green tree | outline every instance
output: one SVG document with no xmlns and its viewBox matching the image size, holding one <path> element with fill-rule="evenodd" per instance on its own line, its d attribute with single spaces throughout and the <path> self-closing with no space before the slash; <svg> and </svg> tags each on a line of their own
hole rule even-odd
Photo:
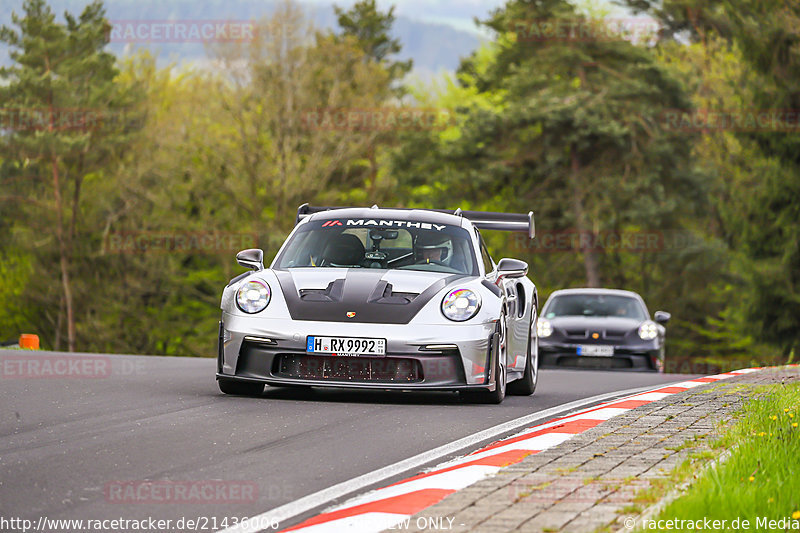
<svg viewBox="0 0 800 533">
<path fill-rule="evenodd" d="M 273 229 L 290 229 L 296 206 L 303 202 L 324 198 L 330 189 L 338 190 L 363 184 L 351 171 L 351 167 L 377 137 L 377 131 L 354 133 L 325 121 L 326 112 L 374 109 L 379 106 L 385 96 L 388 74 L 378 63 L 364 60 L 365 54 L 352 37 L 339 38 L 314 30 L 303 17 L 300 8 L 288 2 L 268 20 L 262 22 L 256 39 L 242 46 L 222 48 L 217 55 L 224 73 L 217 86 L 216 93 L 222 107 L 221 122 L 232 128 L 231 135 L 238 142 L 217 153 L 216 167 L 223 169 L 222 184 L 247 215 L 254 231 L 269 238 L 269 250 L 276 249 L 283 237 Z"/>
<path fill-rule="evenodd" d="M 12 20 L 17 29 L 3 26 L 0 30 L 0 41 L 10 46 L 12 66 L 0 69 L 0 96 L 6 121 L 15 125 L 0 143 L 5 171 L 17 178 L 17 183 L 3 199 L 14 202 L 22 200 L 30 209 L 26 210 L 28 239 L 40 232 L 53 237 L 57 266 L 54 270 L 48 252 L 39 253 L 40 265 L 51 275 L 58 271 L 61 288 L 60 300 L 65 324 L 68 350 L 76 349 L 76 298 L 73 281 L 79 246 L 83 188 L 107 166 L 117 150 L 127 139 L 127 125 L 119 119 L 131 96 L 121 93 L 114 82 L 117 73 L 114 56 L 104 51 L 109 29 L 101 2 L 90 3 L 77 18 L 67 12 L 61 24 L 43 0 L 26 0 L 23 5 L 23 16 L 12 13 Z M 57 328 L 56 340 L 62 330 Z"/>
<path fill-rule="evenodd" d="M 385 85 L 380 88 L 381 93 L 376 101 L 379 105 L 392 96 L 401 97 L 406 94 L 406 87 L 399 83 L 412 68 L 413 60 L 399 61 L 391 59 L 402 50 L 401 42 L 390 34 L 395 20 L 394 5 L 385 12 L 378 11 L 375 0 L 359 0 L 348 10 L 334 6 L 341 33 L 335 37 L 339 42 L 348 40 L 353 41 L 365 52 L 364 61 L 373 62 L 386 72 L 384 80 Z M 385 147 L 395 141 L 395 132 L 382 132 L 364 147 L 363 163 L 358 166 L 363 171 L 365 190 L 363 195 L 351 190 L 355 200 L 364 203 L 375 203 L 379 201 L 380 159 Z"/>
<path fill-rule="evenodd" d="M 301 202 L 334 202 L 343 191 L 361 188 L 360 174 L 352 170 L 375 134 L 340 131 L 319 122 L 321 108 L 374 108 L 386 83 L 386 73 L 375 61 L 364 61 L 364 53 L 351 38 L 335 40 L 330 34 L 315 31 L 295 5 L 286 3 L 268 19 L 260 22 L 254 41 L 227 44 L 211 50 L 214 70 L 191 68 L 157 68 L 155 58 L 145 55 L 122 61 L 118 82 L 124 86 L 142 86 L 146 96 L 143 106 L 147 118 L 142 133 L 129 143 L 127 153 L 110 179 L 97 186 L 92 204 L 97 227 L 104 228 L 92 237 L 94 268 L 103 274 L 103 291 L 117 295 L 113 300 L 90 302 L 80 329 L 94 350 L 179 355 L 212 355 L 222 286 L 242 270 L 234 261 L 234 253 L 242 248 L 263 247 L 269 259 L 277 250 L 294 222 L 294 211 Z M 121 251 L 116 244 L 127 236 L 160 236 L 222 238 L 223 247 L 172 249 L 168 243 L 155 249 L 135 248 Z M 123 332 L 113 325 L 125 323 Z"/>
<path fill-rule="evenodd" d="M 445 171 L 467 198 L 481 198 L 486 189 L 511 194 L 517 204 L 535 206 L 551 231 L 572 229 L 587 237 L 579 240 L 585 283 L 594 287 L 604 283 L 598 250 L 591 244 L 601 232 L 675 227 L 679 222 L 678 196 L 699 186 L 687 163 L 691 145 L 681 133 L 659 128 L 659 115 L 666 109 L 690 105 L 680 84 L 668 70 L 658 64 L 650 52 L 623 40 L 566 41 L 529 39 L 525 31 L 509 32 L 510 28 L 527 28 L 545 21 L 555 24 L 589 23 L 567 2 L 554 0 L 537 2 L 510 2 L 486 23 L 499 37 L 493 58 L 474 56 L 464 61 L 459 72 L 460 81 L 487 95 L 486 102 L 501 98 L 502 107 L 461 106 L 463 120 L 460 134 L 442 150 L 448 155 L 439 164 L 458 165 L 457 176 Z"/>
<path fill-rule="evenodd" d="M 739 247 L 750 260 L 744 263 L 744 271 L 750 290 L 744 300 L 747 318 L 758 337 L 778 344 L 786 355 L 800 351 L 800 133 L 787 110 L 796 117 L 800 109 L 800 0 L 758 2 L 747 0 L 743 2 L 724 2 L 730 22 L 732 39 L 738 44 L 744 57 L 767 81 L 758 87 L 754 107 L 761 110 L 768 109 L 787 118 L 789 130 L 782 127 L 741 134 L 746 138 L 755 140 L 765 156 L 775 161 L 770 172 L 761 174 L 762 186 L 754 190 L 745 210 L 732 219 L 739 236 Z"/>
<path fill-rule="evenodd" d="M 747 176 L 734 182 L 728 181 L 726 187 L 735 209 L 720 205 L 719 213 L 732 247 L 739 257 L 736 270 L 741 279 L 741 297 L 731 304 L 743 318 L 743 325 L 760 339 L 780 345 L 785 355 L 800 349 L 800 200 L 800 134 L 793 119 L 800 107 L 800 0 L 789 0 L 700 2 L 695 0 L 670 0 L 658 3 L 647 0 L 629 0 L 630 4 L 657 17 L 668 28 L 679 30 L 688 23 L 694 29 L 687 34 L 693 41 L 706 43 L 721 36 L 749 67 L 745 84 L 752 88 L 748 98 L 726 102 L 735 104 L 727 109 L 712 105 L 711 110 L 725 113 L 740 112 L 752 115 L 771 110 L 774 116 L 783 117 L 780 127 L 764 127 L 732 132 L 743 148 L 754 155 L 738 160 L 742 163 L 731 176 Z M 667 39 L 672 38 L 676 31 L 664 32 Z"/>
<path fill-rule="evenodd" d="M 401 79 L 411 70 L 413 63 L 411 59 L 404 61 L 392 61 L 389 57 L 400 52 L 402 48 L 400 41 L 390 36 L 390 32 L 395 20 L 394 5 L 385 13 L 379 11 L 376 5 L 376 0 L 358 0 L 349 11 L 334 5 L 339 27 L 343 30 L 341 35 L 354 37 L 369 59 L 376 61 L 388 71 L 390 81 Z"/>
</svg>

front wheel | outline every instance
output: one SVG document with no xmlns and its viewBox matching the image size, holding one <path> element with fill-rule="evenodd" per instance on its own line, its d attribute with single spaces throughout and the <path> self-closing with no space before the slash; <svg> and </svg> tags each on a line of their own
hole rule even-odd
<svg viewBox="0 0 800 533">
<path fill-rule="evenodd" d="M 264 385 L 260 383 L 243 382 L 225 379 L 219 379 L 218 384 L 220 391 L 227 395 L 248 396 L 258 396 L 262 394 L 264 389 Z"/>
<path fill-rule="evenodd" d="M 494 379 L 495 389 L 491 391 L 472 392 L 468 395 L 479 403 L 494 404 L 499 404 L 503 402 L 506 394 L 506 350 L 507 346 L 506 341 L 507 326 L 505 313 L 503 313 L 499 319 L 495 334 L 497 337 L 497 353 L 494 362 Z"/>
</svg>

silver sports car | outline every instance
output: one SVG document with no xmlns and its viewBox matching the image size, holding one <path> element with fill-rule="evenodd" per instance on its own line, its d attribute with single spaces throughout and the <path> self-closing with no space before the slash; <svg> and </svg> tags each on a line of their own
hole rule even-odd
<svg viewBox="0 0 800 533">
<path fill-rule="evenodd" d="M 523 232 L 534 238 L 533 213 L 519 214 L 409 209 L 310 207 L 305 204 L 298 209 L 297 224 L 268 268 L 264 267 L 262 249 L 244 250 L 237 255 L 238 263 L 253 270 L 232 280 L 222 293 L 217 375 L 220 390 L 226 394 L 259 395 L 265 384 L 280 386 L 319 386 L 409 390 L 460 391 L 481 402 L 500 403 L 507 393 L 532 395 L 538 376 L 537 294 L 535 285 L 527 278 L 527 263 L 513 259 L 492 260 L 478 229 Z"/>
</svg>

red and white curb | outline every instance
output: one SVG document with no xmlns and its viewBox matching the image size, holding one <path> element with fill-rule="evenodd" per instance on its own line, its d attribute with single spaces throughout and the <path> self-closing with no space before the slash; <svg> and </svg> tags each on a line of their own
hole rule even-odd
<svg viewBox="0 0 800 533">
<path fill-rule="evenodd" d="M 523 430 L 515 435 L 494 443 L 465 456 L 444 463 L 430 471 L 356 497 L 284 531 L 311 533 L 348 531 L 362 533 L 379 532 L 406 522 L 413 515 L 439 502 L 449 495 L 497 472 L 507 466 L 520 462 L 526 457 L 557 445 L 616 416 L 638 407 L 704 384 L 756 371 L 761 368 L 750 368 L 686 381 L 603 403 L 558 419 Z"/>
</svg>

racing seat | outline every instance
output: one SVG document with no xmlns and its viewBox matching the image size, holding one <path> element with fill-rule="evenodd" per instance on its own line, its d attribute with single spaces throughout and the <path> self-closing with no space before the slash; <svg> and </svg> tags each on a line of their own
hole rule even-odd
<svg viewBox="0 0 800 533">
<path fill-rule="evenodd" d="M 361 265 L 365 257 L 365 248 L 362 242 L 357 236 L 343 233 L 331 240 L 328 244 L 323 255 L 323 260 L 322 264 L 326 266 L 349 265 Z"/>
</svg>

